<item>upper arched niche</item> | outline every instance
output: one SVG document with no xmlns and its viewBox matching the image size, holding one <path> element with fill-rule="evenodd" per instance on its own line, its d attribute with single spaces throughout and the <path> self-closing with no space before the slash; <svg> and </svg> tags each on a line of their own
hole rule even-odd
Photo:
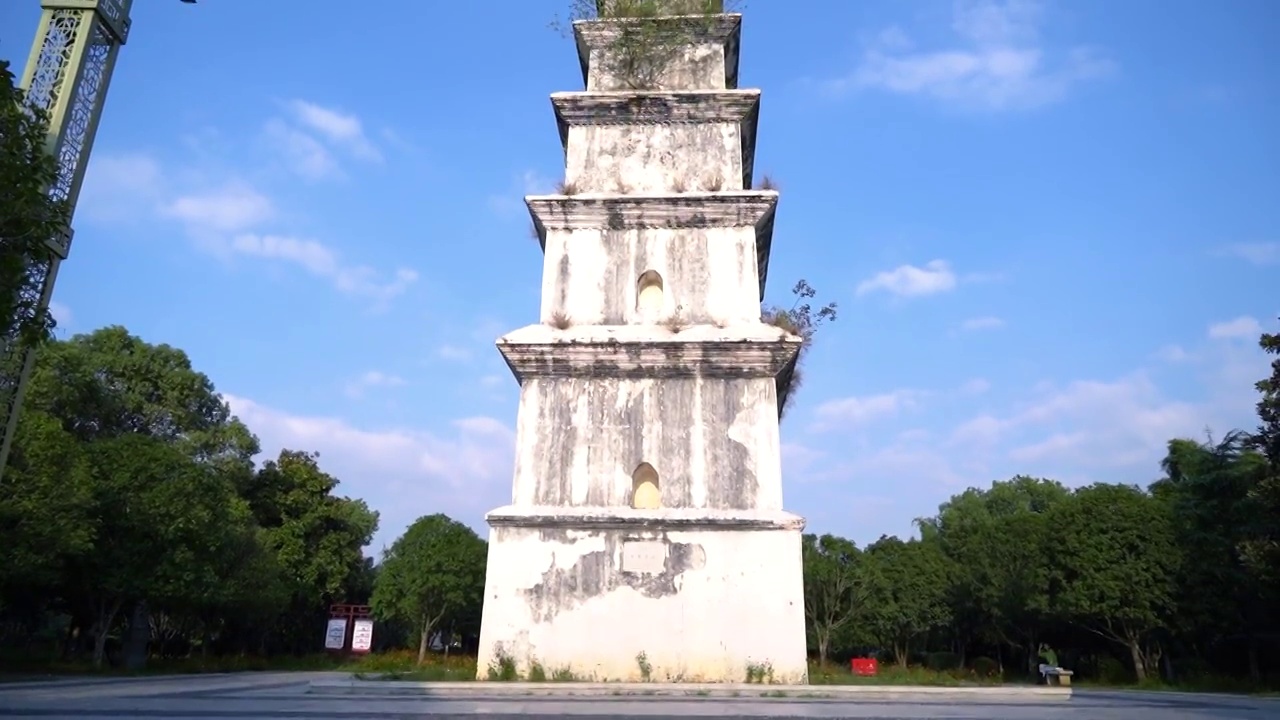
<svg viewBox="0 0 1280 720">
<path fill-rule="evenodd" d="M 658 472 L 648 462 L 642 462 L 635 469 L 632 474 L 631 506 L 636 509 L 659 509 L 661 505 L 661 497 Z"/>
<path fill-rule="evenodd" d="M 647 270 L 637 279 L 637 313 L 643 320 L 654 321 L 661 315 L 664 298 L 664 283 L 661 275 L 653 270 Z"/>
</svg>

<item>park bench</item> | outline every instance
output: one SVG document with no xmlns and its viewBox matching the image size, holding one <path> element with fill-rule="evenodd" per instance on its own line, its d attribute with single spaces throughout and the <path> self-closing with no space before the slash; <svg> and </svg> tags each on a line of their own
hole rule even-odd
<svg viewBox="0 0 1280 720">
<path fill-rule="evenodd" d="M 1046 684 L 1051 685 L 1071 686 L 1073 671 L 1057 667 L 1051 668 L 1045 670 Z"/>
</svg>

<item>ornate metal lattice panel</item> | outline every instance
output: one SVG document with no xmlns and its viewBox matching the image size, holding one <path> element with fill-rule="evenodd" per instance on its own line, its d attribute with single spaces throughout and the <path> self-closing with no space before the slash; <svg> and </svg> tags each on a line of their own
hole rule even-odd
<svg viewBox="0 0 1280 720">
<path fill-rule="evenodd" d="M 65 85 L 64 81 L 67 73 L 76 71 L 71 66 L 75 39 L 81 23 L 91 21 L 90 14 L 77 10 L 57 10 L 52 13 L 36 63 L 36 67 L 26 96 L 27 102 L 48 112 L 54 108 Z"/>
<path fill-rule="evenodd" d="M 72 96 L 60 142 L 57 149 L 58 174 L 50 193 L 56 200 L 74 203 L 76 199 L 73 195 L 78 190 L 79 176 L 83 173 L 89 141 L 89 134 L 101 105 L 102 91 L 115 43 L 101 23 L 94 20 L 90 43 L 83 56 L 83 67 Z"/>
</svg>

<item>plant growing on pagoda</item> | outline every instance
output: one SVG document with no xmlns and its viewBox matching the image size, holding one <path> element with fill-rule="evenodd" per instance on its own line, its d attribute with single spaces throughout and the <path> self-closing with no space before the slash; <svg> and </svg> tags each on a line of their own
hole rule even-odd
<svg viewBox="0 0 1280 720">
<path fill-rule="evenodd" d="M 556 22 L 552 25 L 566 35 L 572 36 L 572 22 L 582 20 L 620 20 L 609 29 L 609 51 L 605 60 L 608 73 L 633 90 L 649 90 L 658 88 L 662 76 L 671 63 L 714 22 L 714 15 L 739 10 L 741 3 L 732 0 L 571 0 L 568 24 Z"/>
<path fill-rule="evenodd" d="M 773 325 L 802 338 L 803 342 L 788 372 L 779 378 L 778 389 L 778 400 L 780 408 L 780 415 L 784 415 L 794 401 L 795 394 L 802 381 L 801 366 L 818 328 L 825 323 L 837 319 L 837 306 L 834 301 L 815 309 L 809 301 L 816 296 L 816 290 L 804 279 L 800 279 L 792 289 L 795 300 L 790 308 L 775 306 L 762 306 L 762 322 Z"/>
</svg>

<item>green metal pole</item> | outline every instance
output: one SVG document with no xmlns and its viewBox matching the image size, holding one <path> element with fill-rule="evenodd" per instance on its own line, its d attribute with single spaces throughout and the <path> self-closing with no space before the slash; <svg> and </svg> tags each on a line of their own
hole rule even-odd
<svg viewBox="0 0 1280 720">
<path fill-rule="evenodd" d="M 41 0 L 42 16 L 21 83 L 28 102 L 49 112 L 48 149 L 58 161 L 58 174 L 49 192 L 54 198 L 65 201 L 73 214 L 119 49 L 126 42 L 129 30 L 132 0 Z M 17 337 L 0 338 L 0 412 L 4 413 L 3 439 L 0 445 L 0 477 L 5 468 L 18 421 L 23 398 L 35 360 L 35 349 L 24 345 Z M 40 294 L 37 312 L 43 313 L 49 307 L 60 264 L 68 257 L 72 236 L 69 216 L 67 228 L 48 240 L 48 257 L 32 259 L 28 270 L 39 282 Z"/>
</svg>

